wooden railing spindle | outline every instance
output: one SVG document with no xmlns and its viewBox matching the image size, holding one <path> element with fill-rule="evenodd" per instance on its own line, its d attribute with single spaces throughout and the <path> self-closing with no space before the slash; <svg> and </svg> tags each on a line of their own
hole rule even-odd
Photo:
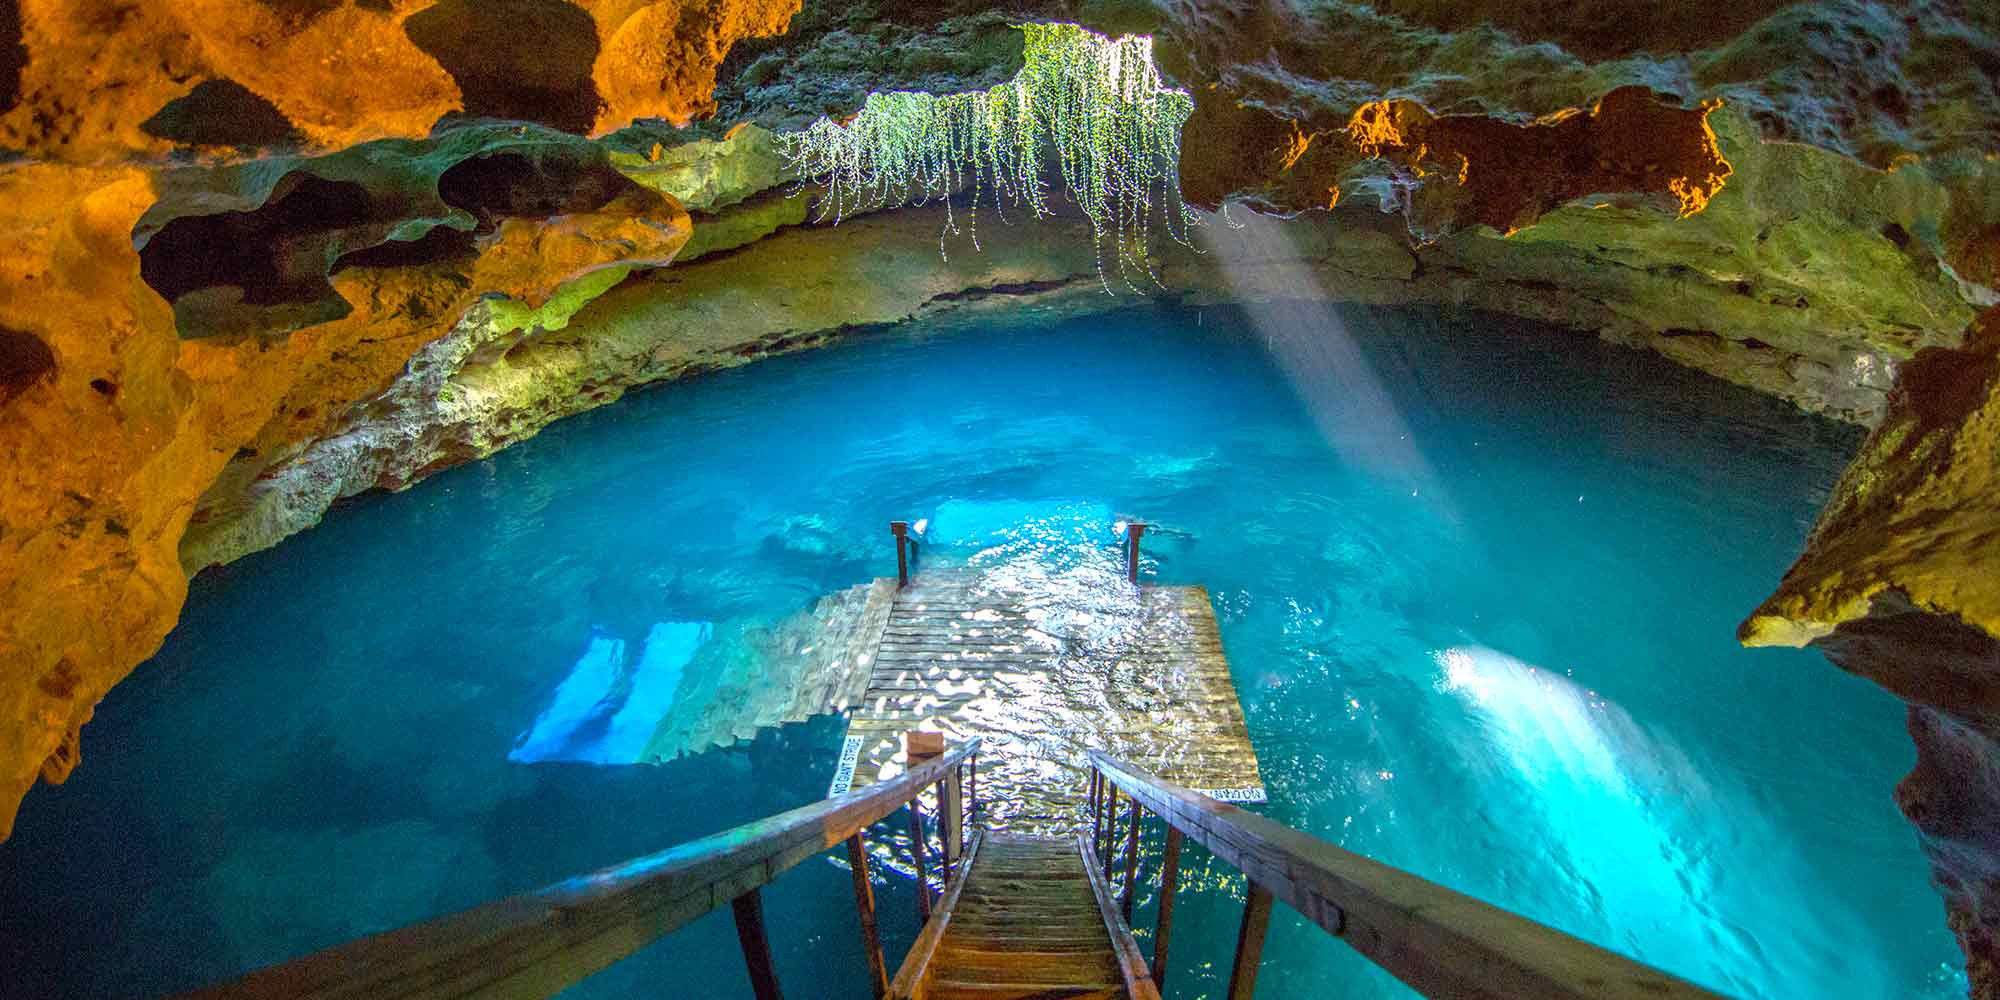
<svg viewBox="0 0 2000 1000">
<path fill-rule="evenodd" d="M 881 946 L 867 854 L 861 835 L 857 833 L 846 841 L 849 861 L 853 879 L 858 920 L 869 969 L 871 994 L 874 1000 L 882 1000 L 886 996 L 888 983 L 886 965 Z"/>
<path fill-rule="evenodd" d="M 955 872 L 962 856 L 964 847 L 963 796 L 960 773 L 954 768 L 938 785 L 941 848 L 944 860 L 943 871 Z"/>
<path fill-rule="evenodd" d="M 1136 887 L 1138 864 L 1138 847 L 1141 819 L 1143 814 L 1141 804 L 1135 799 L 1132 804 L 1130 828 L 1127 842 L 1125 864 L 1125 882 L 1121 903 L 1122 914 L 1128 923 L 1131 917 Z"/>
<path fill-rule="evenodd" d="M 1104 842 L 1096 851 L 1104 856 L 1099 861 L 1101 869 L 1109 871 L 1116 844 L 1116 810 L 1119 788 L 1115 785 L 1110 785 L 1106 802 L 1106 818 Z"/>
<path fill-rule="evenodd" d="M 928 921 L 931 909 L 924 845 L 925 836 L 921 819 L 919 800 L 913 797 L 908 804 L 911 828 L 911 842 L 916 878 L 917 905 L 920 921 Z"/>
<path fill-rule="evenodd" d="M 1271 891 L 1253 880 L 1250 884 L 1231 973 L 1227 1000 L 1251 1000 L 1254 994 L 1255 984 L 1264 940 L 1268 927 L 1274 898 Z"/>
<path fill-rule="evenodd" d="M 1183 835 L 1180 830 L 1168 824 L 1163 858 L 1161 892 L 1154 944 L 1154 953 L 1151 972 L 1154 981 L 1164 995 L 1164 978 L 1166 973 Z"/>
<path fill-rule="evenodd" d="M 1089 797 L 1091 816 L 1093 824 L 1091 844 L 1093 855 L 1100 849 L 1101 837 L 1103 782 L 1101 774 L 1094 768 L 1090 772 Z"/>
<path fill-rule="evenodd" d="M 763 916 L 760 889 L 754 888 L 732 900 L 732 909 L 754 996 L 759 1000 L 781 1000 Z"/>
</svg>

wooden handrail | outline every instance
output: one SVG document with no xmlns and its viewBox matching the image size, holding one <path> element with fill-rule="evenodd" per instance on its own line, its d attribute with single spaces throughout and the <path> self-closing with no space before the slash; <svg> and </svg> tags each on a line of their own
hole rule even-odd
<svg viewBox="0 0 2000 1000">
<path fill-rule="evenodd" d="M 1244 810 L 1171 783 L 1093 749 L 1088 756 L 1095 773 L 1167 823 L 1250 877 L 1252 901 L 1239 947 L 1238 971 L 1245 972 L 1243 949 L 1252 950 L 1246 969 L 1251 979 L 1240 989 L 1232 982 L 1231 996 L 1244 1000 L 1254 984 L 1255 950 L 1261 947 L 1262 923 L 1254 911 L 1273 895 L 1425 996 L 1501 1000 L 1521 997 L 1626 1000 L 1712 1000 L 1720 995 L 1572 936 Z"/>
<path fill-rule="evenodd" d="M 444 917 L 340 945 L 182 996 L 188 998 L 510 998 L 545 998 L 626 957 L 699 916 L 750 895 L 791 867 L 852 837 L 897 810 L 971 756 L 980 742 L 976 739 L 898 777 L 595 872 Z"/>
</svg>

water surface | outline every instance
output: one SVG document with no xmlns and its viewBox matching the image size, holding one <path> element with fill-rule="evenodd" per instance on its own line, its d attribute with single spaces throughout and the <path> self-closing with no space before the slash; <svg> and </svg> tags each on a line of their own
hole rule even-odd
<svg viewBox="0 0 2000 1000">
<path fill-rule="evenodd" d="M 65 787 L 36 789 L 0 859 L 0 988 L 17 996 L 150 996 L 538 885 L 818 798 L 833 770 L 843 724 L 827 717 L 656 766 L 619 764 L 639 739 L 630 719 L 583 738 L 572 677 L 596 684 L 654 653 L 665 680 L 630 694 L 649 707 L 750 688 L 745 640 L 833 592 L 893 571 L 886 521 L 1011 510 L 1060 534 L 1027 551 L 1105 544 L 1051 511 L 1146 518 L 1150 578 L 1210 588 L 1276 818 L 1733 994 L 1762 997 L 1947 997 L 1964 990 L 1926 866 L 1889 793 L 1913 759 L 1895 699 L 1806 652 L 1741 650 L 1732 630 L 1782 574 L 1859 434 L 1640 353 L 1490 315 L 1279 306 L 1254 311 L 1145 309 L 1069 321 L 1023 316 L 962 331 L 919 326 L 641 393 L 407 491 L 346 502 L 321 527 L 196 581 L 183 621 L 159 655 L 113 692 L 84 733 L 83 764 Z M 845 871 L 814 860 L 766 891 L 781 980 L 791 996 L 865 997 Z M 591 997 L 748 995 L 727 914 L 714 915 L 575 991 Z M 1170 996 L 1219 996 L 1241 902 L 1242 879 L 1196 854 L 1178 921 Z M 1286 913 L 1265 952 L 1264 995 L 1405 996 L 1401 986 Z M 909 884 L 886 874 L 878 887 L 893 963 L 914 933 Z"/>
</svg>

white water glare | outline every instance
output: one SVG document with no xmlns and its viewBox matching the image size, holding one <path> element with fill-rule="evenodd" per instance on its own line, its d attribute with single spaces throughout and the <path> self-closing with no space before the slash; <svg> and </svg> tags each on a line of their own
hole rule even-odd
<svg viewBox="0 0 2000 1000">
<path fill-rule="evenodd" d="M 1812 996 L 1829 969 L 1841 969 L 1857 996 L 1889 996 L 1895 989 L 1880 978 L 1879 946 L 1857 913 L 1829 904 L 1809 911 L 1760 891 L 1773 877 L 1804 882 L 1839 876 L 1811 869 L 1771 826 L 1754 794 L 1707 779 L 1678 746 L 1640 726 L 1623 708 L 1564 676 L 1488 648 L 1464 645 L 1437 652 L 1438 690 L 1465 703 L 1478 728 L 1458 738 L 1461 757 L 1498 785 L 1513 784 L 1529 810 L 1507 815 L 1508 847 L 1542 878 L 1534 900 L 1550 914 L 1575 911 L 1580 900 L 1598 925 L 1563 927 L 1619 951 L 1680 954 L 1707 964 L 1694 978 L 1738 996 L 1782 998 Z M 1745 878 L 1745 864 L 1756 866 L 1756 878 Z"/>
</svg>

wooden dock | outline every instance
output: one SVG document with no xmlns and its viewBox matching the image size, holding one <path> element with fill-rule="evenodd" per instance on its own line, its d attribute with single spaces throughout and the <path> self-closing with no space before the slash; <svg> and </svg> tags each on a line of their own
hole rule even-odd
<svg viewBox="0 0 2000 1000">
<path fill-rule="evenodd" d="M 866 688 L 853 706 L 842 761 L 829 792 L 835 795 L 903 772 L 902 734 L 911 730 L 941 731 L 952 744 L 976 737 L 985 740 L 978 785 L 993 828 L 1043 832 L 1075 830 L 1087 790 L 1086 752 L 1094 748 L 1137 762 L 1174 781 L 1227 801 L 1264 802 L 1261 776 L 1207 593 L 1198 586 L 1134 586 L 1115 576 L 1013 577 L 1002 567 L 996 570 L 943 570 L 918 574 L 901 590 L 891 578 L 872 587 L 871 633 L 847 639 L 868 668 Z"/>
</svg>

